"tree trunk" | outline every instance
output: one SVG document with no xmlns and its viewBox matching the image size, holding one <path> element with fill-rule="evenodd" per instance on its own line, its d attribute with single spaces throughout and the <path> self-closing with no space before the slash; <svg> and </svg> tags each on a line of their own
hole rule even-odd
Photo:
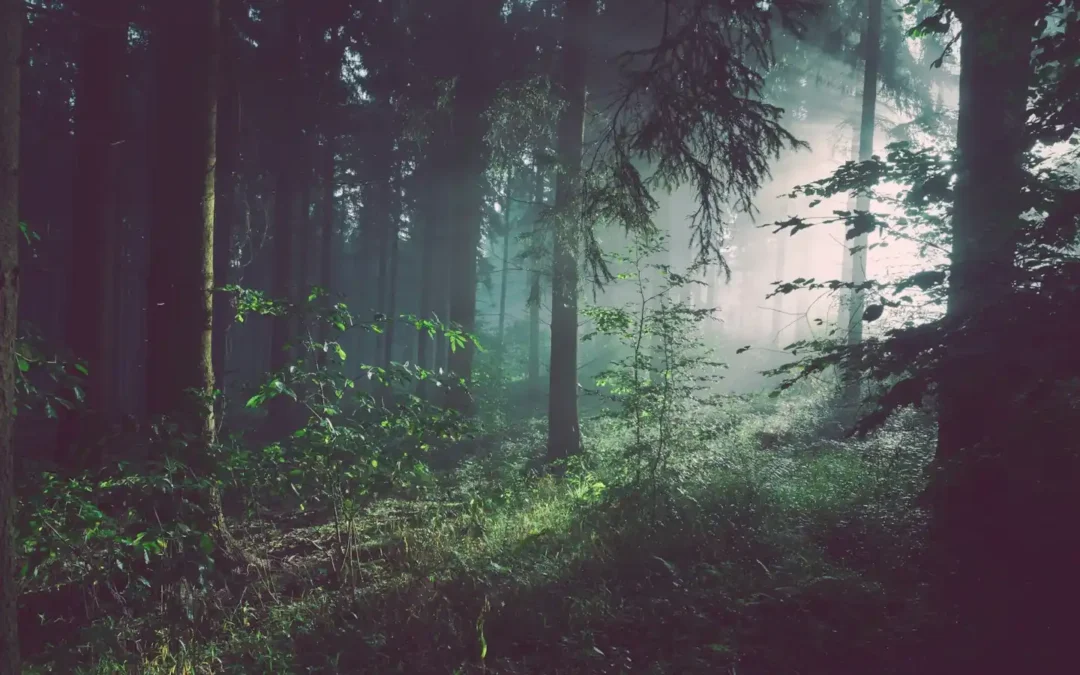
<svg viewBox="0 0 1080 675">
<path fill-rule="evenodd" d="M 398 213 L 398 207 L 394 206 L 389 230 L 387 234 L 388 242 L 388 265 L 385 304 L 384 308 L 387 318 L 383 348 L 382 363 L 383 367 L 389 369 L 393 358 L 393 349 L 394 345 L 397 308 L 397 288 L 400 247 L 399 235 L 400 217 Z M 395 204 L 399 203 L 399 199 L 395 196 Z"/>
<path fill-rule="evenodd" d="M 112 378 L 116 370 L 113 331 L 114 326 L 116 253 L 118 242 L 117 179 L 120 147 L 129 129 L 125 80 L 129 2 L 79 2 L 84 19 L 75 114 L 75 134 L 76 150 L 73 192 L 73 211 L 77 216 L 72 235 L 72 261 L 66 335 L 67 343 L 77 357 L 90 362 L 86 390 L 88 408 L 103 415 L 114 414 Z"/>
<path fill-rule="evenodd" d="M 873 156 L 876 119 L 877 91 L 880 71 L 882 22 L 882 0 L 869 0 L 867 25 L 863 36 L 864 58 L 861 117 L 859 128 L 858 158 L 860 162 L 868 161 Z M 845 241 L 847 252 L 851 283 L 857 286 L 867 281 L 868 234 L 861 234 L 851 241 Z M 863 343 L 863 325 L 864 295 L 862 291 L 852 291 L 850 297 L 847 320 L 848 324 L 847 342 L 851 347 Z M 861 401 L 860 373 L 854 367 L 846 375 L 843 390 L 842 407 L 853 411 Z M 856 212 L 870 212 L 871 200 L 868 191 L 857 195 L 855 207 Z"/>
<path fill-rule="evenodd" d="M 0 0 L 0 129 L 0 673 L 14 675 L 20 672 L 18 631 L 15 538 L 15 512 L 17 503 L 14 487 L 12 433 L 14 424 L 16 365 L 15 354 L 19 289 L 19 167 L 22 36 L 25 10 L 22 0 Z"/>
<path fill-rule="evenodd" d="M 296 267 L 294 263 L 294 249 L 301 184 L 296 162 L 302 150 L 296 90 L 300 57 L 299 38 L 293 0 L 286 0 L 280 8 L 280 28 L 277 69 L 282 80 L 279 84 L 280 104 L 278 133 L 275 162 L 275 191 L 273 209 L 273 234 L 274 260 L 271 286 L 273 298 L 293 302 L 296 298 Z M 272 371 L 279 371 L 291 360 L 294 317 L 275 318 L 272 323 L 270 365 Z"/>
<path fill-rule="evenodd" d="M 336 166 L 336 145 L 334 137 L 328 135 L 325 140 L 323 151 L 322 177 L 323 193 L 323 201 L 320 213 L 320 245 L 319 284 L 325 292 L 330 292 L 334 285 L 334 270 L 333 266 L 334 252 L 337 245 L 334 229 L 335 214 Z M 329 339 L 330 329 L 326 322 L 321 322 L 320 335 L 324 341 Z M 325 352 L 319 351 L 319 362 L 325 365 Z"/>
<path fill-rule="evenodd" d="M 531 263 L 529 298 L 528 302 L 529 314 L 529 338 L 528 371 L 530 389 L 535 392 L 540 390 L 540 326 L 541 282 L 540 261 L 535 253 Z M 543 173 L 537 164 L 535 176 L 534 198 L 536 213 L 534 229 L 534 239 L 539 236 L 540 224 L 544 202 L 545 183 Z M 535 240 L 532 245 L 535 251 L 536 244 Z"/>
<path fill-rule="evenodd" d="M 781 335 L 792 320 L 786 312 L 787 294 L 777 294 L 773 301 L 772 328 L 771 328 L 774 344 L 778 348 L 783 349 L 785 345 Z M 775 265 L 774 276 L 776 281 L 781 282 L 785 281 L 787 265 L 786 253 L 789 236 L 782 232 L 776 235 L 774 261 Z"/>
<path fill-rule="evenodd" d="M 438 232 L 436 216 L 437 210 L 433 205 L 441 201 L 436 193 L 440 188 L 441 175 L 437 163 L 429 174 L 426 185 L 428 193 L 423 202 L 424 208 L 422 215 L 421 285 L 418 318 L 425 319 L 433 318 L 436 290 L 438 261 L 436 256 Z M 425 332 L 420 332 L 417 337 L 417 367 L 424 370 L 435 370 L 434 356 L 435 342 L 442 339 L 437 335 L 434 339 Z M 428 379 L 418 379 L 415 394 L 422 399 L 427 399 L 429 383 Z"/>
<path fill-rule="evenodd" d="M 581 451 L 581 440 L 578 407 L 577 353 L 578 343 L 578 272 L 577 261 L 580 220 L 578 206 L 583 145 L 586 92 L 586 37 L 594 0 L 567 0 L 559 82 L 566 107 L 558 119 L 557 152 L 560 168 L 556 188 L 557 221 L 553 246 L 551 338 L 549 393 L 549 427 L 547 457 L 551 462 Z"/>
<path fill-rule="evenodd" d="M 506 191 L 503 209 L 504 236 L 503 241 L 499 315 L 498 320 L 498 336 L 497 340 L 498 358 L 497 372 L 500 382 L 502 378 L 506 352 L 505 337 L 506 303 L 507 297 L 511 231 L 511 219 L 510 214 L 511 202 L 511 187 L 513 178 L 512 171 L 507 174 Z"/>
<path fill-rule="evenodd" d="M 150 249 L 151 261 L 148 289 L 148 323 L 147 396 L 149 412 L 163 414 L 186 413 L 196 433 L 208 441 L 213 439 L 213 411 L 203 401 L 191 400 L 188 389 L 207 397 L 213 391 L 212 342 L 213 251 L 216 145 L 219 0 L 195 0 L 187 3 L 161 3 L 154 34 L 157 63 L 156 123 L 152 173 Z"/>
<path fill-rule="evenodd" d="M 223 57 L 217 137 L 216 196 L 213 255 L 215 286 L 220 287 L 230 284 L 234 222 L 239 212 L 237 206 L 241 119 L 241 107 L 236 68 L 237 49 L 235 43 L 236 38 L 231 24 L 226 24 L 223 34 Z M 233 322 L 234 310 L 231 296 L 215 292 L 213 310 L 213 366 L 216 385 L 222 392 L 226 391 L 227 344 L 228 332 Z"/>
<path fill-rule="evenodd" d="M 942 572 L 935 597 L 936 613 L 950 621 L 940 633 L 942 643 L 940 672 L 1052 672 L 1069 651 L 1072 628 L 1068 619 L 1076 600 L 1075 555 L 1068 505 L 1054 501 L 1055 479 L 1039 455 L 1055 435 L 1039 436 L 1034 447 L 1013 447 L 1016 436 L 1008 375 L 995 355 L 1012 346 L 996 332 L 995 323 L 1007 321 L 1007 302 L 1012 294 L 1017 237 L 1022 223 L 1024 130 L 1035 22 L 1040 3 L 976 2 L 965 0 L 952 3 L 962 24 L 960 93 L 951 255 L 946 323 L 953 343 L 961 333 L 962 346 L 948 348 L 939 389 L 938 466 L 932 490 L 932 545 Z M 1054 447 L 1047 452 L 1067 452 L 1066 448 Z"/>
</svg>

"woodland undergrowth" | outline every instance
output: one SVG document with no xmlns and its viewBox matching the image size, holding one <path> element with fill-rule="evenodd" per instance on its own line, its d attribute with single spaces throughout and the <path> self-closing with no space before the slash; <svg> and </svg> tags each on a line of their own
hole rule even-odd
<svg viewBox="0 0 1080 675">
<path fill-rule="evenodd" d="M 557 477 L 535 469 L 544 449 L 543 421 L 528 420 L 429 450 L 431 469 L 383 457 L 409 469 L 351 484 L 365 487 L 350 495 L 330 463 L 320 478 L 312 467 L 292 469 L 290 450 L 264 450 L 258 461 L 238 453 L 224 461 L 242 480 L 226 481 L 226 507 L 233 536 L 270 563 L 267 569 L 230 569 L 187 513 L 202 480 L 178 464 L 83 477 L 48 478 L 24 525 L 24 619 L 28 622 L 30 672 L 117 673 L 383 673 L 760 673 L 917 672 L 913 659 L 925 624 L 921 564 L 925 520 L 917 502 L 934 441 L 932 421 L 910 410 L 893 416 L 881 429 L 862 439 L 823 440 L 830 396 L 799 386 L 782 397 L 727 397 L 708 406 L 682 408 L 673 423 L 686 430 L 670 450 L 660 485 L 644 485 L 633 469 L 634 424 L 601 416 L 585 423 L 586 452 Z"/>
</svg>

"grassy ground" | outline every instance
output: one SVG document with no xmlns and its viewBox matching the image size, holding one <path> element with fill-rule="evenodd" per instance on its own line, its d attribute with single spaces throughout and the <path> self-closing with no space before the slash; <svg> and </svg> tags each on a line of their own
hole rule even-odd
<svg viewBox="0 0 1080 675">
<path fill-rule="evenodd" d="M 116 615 L 83 633 L 79 673 L 211 673 L 692 673 L 809 674 L 917 672 L 914 655 L 923 618 L 919 566 L 923 522 L 915 501 L 932 438 L 927 422 L 913 414 L 901 417 L 867 440 L 821 440 L 822 402 L 808 396 L 778 404 L 755 398 L 734 399 L 694 417 L 694 442 L 674 455 L 660 489 L 630 483 L 622 454 L 628 431 L 612 420 L 587 423 L 587 456 L 558 480 L 528 470 L 544 443 L 540 423 L 524 423 L 493 446 L 439 477 L 420 499 L 385 499 L 361 512 L 333 514 L 328 508 L 285 509 L 237 525 L 236 534 L 250 548 L 264 553 L 272 565 L 214 588 L 181 592 L 180 609 L 152 617 L 146 607 Z M 157 637 L 144 637 L 152 623 Z"/>
</svg>

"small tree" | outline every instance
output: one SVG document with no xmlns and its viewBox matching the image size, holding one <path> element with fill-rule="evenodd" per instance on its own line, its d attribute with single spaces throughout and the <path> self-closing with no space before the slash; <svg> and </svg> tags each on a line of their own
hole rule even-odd
<svg viewBox="0 0 1080 675">
<path fill-rule="evenodd" d="M 701 325 L 713 318 L 714 308 L 693 308 L 687 301 L 687 287 L 700 283 L 701 263 L 696 263 L 684 272 L 674 272 L 670 265 L 649 262 L 665 250 L 666 235 L 647 233 L 637 238 L 627 256 L 613 256 L 612 265 L 624 267 L 615 278 L 634 284 L 636 298 L 619 307 L 590 306 L 582 311 L 594 324 L 594 331 L 585 335 L 583 341 L 602 336 L 616 337 L 627 353 L 597 375 L 597 383 L 606 396 L 620 405 L 612 414 L 626 421 L 632 429 L 633 441 L 627 449 L 627 457 L 632 461 L 633 481 L 636 485 L 647 479 L 655 500 L 672 452 L 678 447 L 677 422 L 708 388 L 708 383 L 719 379 L 717 371 L 723 364 L 710 360 L 711 351 L 703 346 Z"/>
</svg>

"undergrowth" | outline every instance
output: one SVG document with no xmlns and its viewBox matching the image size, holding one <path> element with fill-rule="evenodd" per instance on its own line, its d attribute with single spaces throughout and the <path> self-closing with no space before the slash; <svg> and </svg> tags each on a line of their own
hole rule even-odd
<svg viewBox="0 0 1080 675">
<path fill-rule="evenodd" d="M 903 413 L 866 439 L 822 440 L 822 397 L 806 393 L 774 401 L 763 397 L 735 397 L 685 412 L 695 432 L 673 452 L 662 490 L 643 492 L 630 479 L 624 452 L 634 430 L 619 419 L 599 418 L 585 424 L 587 452 L 557 478 L 534 469 L 545 444 L 542 424 L 526 421 L 408 493 L 379 495 L 343 518 L 329 500 L 287 499 L 270 512 L 236 518 L 235 537 L 270 560 L 269 569 L 208 578 L 204 587 L 177 591 L 178 601 L 121 594 L 121 611 L 103 612 L 68 633 L 53 631 L 51 647 L 38 651 L 31 672 L 126 673 L 393 673 L 777 673 L 918 672 L 908 658 L 921 636 L 923 517 L 916 501 L 932 446 L 931 427 L 915 413 Z M 164 611 L 173 605 L 194 611 Z M 157 550 L 143 552 L 148 564 Z"/>
</svg>

